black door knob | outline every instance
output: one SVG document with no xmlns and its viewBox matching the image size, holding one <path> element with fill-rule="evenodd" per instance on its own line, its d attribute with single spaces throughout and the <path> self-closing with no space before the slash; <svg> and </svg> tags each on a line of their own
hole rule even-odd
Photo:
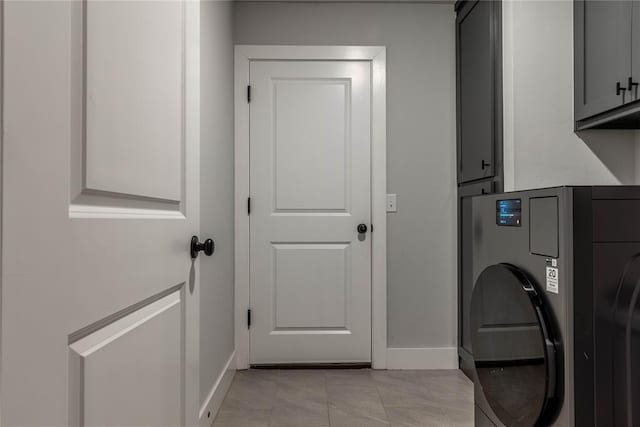
<svg viewBox="0 0 640 427">
<path fill-rule="evenodd" d="M 214 253 L 215 245 L 213 240 L 209 238 L 203 242 L 199 242 L 198 237 L 194 235 L 191 239 L 190 250 L 191 258 L 196 259 L 200 251 L 204 251 L 205 255 L 210 256 Z"/>
<path fill-rule="evenodd" d="M 357 226 L 357 231 L 359 234 L 363 234 L 367 232 L 368 228 L 366 224 L 362 223 Z"/>
</svg>

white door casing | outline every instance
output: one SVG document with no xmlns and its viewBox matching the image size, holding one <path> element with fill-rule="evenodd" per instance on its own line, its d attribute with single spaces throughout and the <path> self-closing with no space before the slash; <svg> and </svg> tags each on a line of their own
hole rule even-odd
<svg viewBox="0 0 640 427">
<path fill-rule="evenodd" d="M 236 351 L 238 368 L 261 363 L 372 362 L 375 368 L 384 368 L 386 352 L 386 229 L 385 196 L 386 190 L 385 103 L 385 49 L 380 47 L 274 46 L 236 46 Z M 369 232 L 360 236 L 355 229 L 360 222 L 368 225 Z M 252 311 L 252 330 L 247 329 L 246 314 L 249 307 Z M 246 215 L 246 202 L 251 195 L 251 216 Z M 247 86 L 251 85 L 251 104 L 247 103 Z M 376 231 L 370 234 L 372 222 Z"/>
<path fill-rule="evenodd" d="M 358 234 L 356 228 L 361 223 L 370 227 L 370 61 L 253 61 L 250 66 L 252 98 L 250 106 L 250 181 L 251 206 L 250 225 L 250 304 L 252 316 L 250 348 L 251 364 L 272 363 L 371 362 L 371 240 L 369 232 Z"/>
<path fill-rule="evenodd" d="M 199 3 L 176 1 L 159 2 L 62 1 L 58 2 L 4 2 L 3 74 L 4 100 L 2 336 L 1 395 L 3 425 L 91 426 L 96 425 L 143 426 L 198 425 L 199 396 L 199 285 L 187 243 L 199 226 Z"/>
</svg>

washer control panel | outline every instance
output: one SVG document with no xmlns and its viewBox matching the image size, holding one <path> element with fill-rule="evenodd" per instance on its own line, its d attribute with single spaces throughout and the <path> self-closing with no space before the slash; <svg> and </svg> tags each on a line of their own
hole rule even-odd
<svg viewBox="0 0 640 427">
<path fill-rule="evenodd" d="M 499 226 L 515 226 L 520 227 L 522 219 L 522 203 L 521 199 L 508 199 L 504 200 L 496 200 L 496 224 Z"/>
</svg>

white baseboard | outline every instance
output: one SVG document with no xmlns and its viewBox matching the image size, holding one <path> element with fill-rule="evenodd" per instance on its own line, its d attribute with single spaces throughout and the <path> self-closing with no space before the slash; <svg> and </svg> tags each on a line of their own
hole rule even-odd
<svg viewBox="0 0 640 427">
<path fill-rule="evenodd" d="M 456 347 L 439 347 L 435 348 L 387 348 L 387 369 L 458 369 L 458 351 Z"/>
<path fill-rule="evenodd" d="M 205 427 L 211 426 L 220 407 L 227 393 L 236 371 L 235 350 L 229 358 L 224 368 L 215 382 L 206 399 L 202 405 L 199 414 L 199 422 L 200 426 Z"/>
</svg>

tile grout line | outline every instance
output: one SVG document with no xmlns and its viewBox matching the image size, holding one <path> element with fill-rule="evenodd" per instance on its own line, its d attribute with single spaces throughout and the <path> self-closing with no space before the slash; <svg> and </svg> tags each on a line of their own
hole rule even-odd
<svg viewBox="0 0 640 427">
<path fill-rule="evenodd" d="M 373 383 L 375 388 L 382 407 L 385 414 L 385 422 L 389 425 L 391 425 L 388 414 L 386 405 L 385 405 L 377 383 L 375 379 L 372 374 L 373 374 L 373 371 L 370 372 L 371 379 Z"/>
<path fill-rule="evenodd" d="M 332 424 L 331 419 L 329 405 L 329 392 L 327 384 L 327 371 L 323 369 L 323 378 L 325 394 L 325 401 L 328 426 L 331 427 Z"/>
<path fill-rule="evenodd" d="M 273 414 L 275 407 L 278 402 L 278 398 L 281 385 L 282 387 L 282 381 L 280 380 L 281 370 L 276 368 L 275 373 L 275 377 L 277 378 L 275 382 L 276 383 L 275 398 L 276 400 L 269 410 L 269 414 L 267 422 L 268 427 L 272 427 L 272 422 Z"/>
</svg>

